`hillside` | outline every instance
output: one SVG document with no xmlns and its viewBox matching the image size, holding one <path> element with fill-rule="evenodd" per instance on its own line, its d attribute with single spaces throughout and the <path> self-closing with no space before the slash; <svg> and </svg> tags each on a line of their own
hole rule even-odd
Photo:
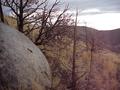
<svg viewBox="0 0 120 90">
<path fill-rule="evenodd" d="M 119 41 L 119 30 L 107 31 L 100 31 L 87 27 L 77 27 L 77 36 L 76 34 L 77 43 L 76 50 L 77 48 L 76 59 L 77 73 L 78 81 L 77 86 L 78 84 L 78 90 L 119 90 L 120 88 L 119 83 L 120 85 L 120 77 L 119 79 L 120 71 L 120 65 L 119 67 L 120 62 L 119 57 L 120 59 L 119 48 L 116 46 L 119 46 L 120 42 Z M 53 70 L 54 71 L 55 70 L 58 75 L 56 75 L 57 80 L 63 82 L 54 90 L 70 90 L 66 88 L 69 87 L 70 81 L 70 79 L 68 80 L 65 79 L 71 77 L 72 58 L 73 50 L 73 34 L 72 36 L 73 30 L 73 26 L 69 27 L 67 34 L 65 32 L 61 42 L 56 40 L 51 41 L 49 42 L 53 44 L 50 44 L 45 47 L 47 50 L 45 53 L 48 58 L 50 63 Z M 92 62 L 91 59 L 91 48 L 93 44 L 93 40 L 94 42 L 94 50 L 92 56 Z M 89 85 L 88 82 L 88 77 L 90 78 L 89 81 Z M 87 47 L 86 45 L 86 41 L 87 40 Z M 60 76 L 59 75 L 59 74 L 63 76 L 62 77 Z M 86 35 L 87 35 L 87 39 L 86 39 Z"/>
<path fill-rule="evenodd" d="M 90 44 L 92 38 L 93 39 L 94 39 L 96 45 L 100 50 L 100 48 L 103 49 L 103 48 L 106 49 L 111 50 L 111 51 L 120 53 L 120 29 L 101 31 L 88 27 L 80 26 L 78 26 L 77 29 L 77 35 L 78 33 L 77 39 L 81 39 L 82 41 L 86 42 L 86 38 L 87 38 L 87 42 L 89 42 Z"/>
<path fill-rule="evenodd" d="M 117 30 L 103 31 L 99 31 L 98 33 L 98 37 L 97 35 L 98 39 L 100 39 L 104 44 L 109 45 L 109 48 L 108 49 L 112 50 L 112 51 L 120 53 L 120 29 L 115 29 Z"/>
</svg>

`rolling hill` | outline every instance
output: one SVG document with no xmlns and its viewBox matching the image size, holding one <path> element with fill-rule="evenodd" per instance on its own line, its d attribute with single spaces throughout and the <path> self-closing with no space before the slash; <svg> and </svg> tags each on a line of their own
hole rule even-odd
<svg viewBox="0 0 120 90">
<path fill-rule="evenodd" d="M 120 33 L 119 29 L 114 30 L 110 31 L 100 31 L 87 27 L 77 27 L 77 32 L 76 36 L 77 42 L 76 49 L 76 63 L 77 69 L 76 67 L 77 73 L 77 77 L 80 77 L 77 82 L 77 86 L 78 90 L 120 90 L 120 76 L 120 59 L 119 61 L 120 55 L 120 47 L 119 49 L 120 41 Z M 73 51 L 73 28 L 71 25 L 68 29 L 68 32 L 64 34 L 62 41 L 63 42 L 53 40 L 53 42 L 51 39 L 52 46 L 48 45 L 46 48 L 49 50 L 45 52 L 47 56 L 50 61 L 51 66 L 53 69 L 57 70 L 56 74 L 61 74 L 62 76 L 56 75 L 57 78 L 62 82 L 58 87 L 58 88 L 54 90 L 70 90 L 66 87 L 69 87 L 70 79 L 68 80 L 65 79 L 71 77 L 72 57 Z M 91 58 L 91 48 L 93 44 L 93 40 L 94 42 L 94 50 L 92 56 L 92 61 Z M 58 66 L 56 68 L 52 65 L 55 64 Z M 87 41 L 87 47 L 86 45 L 86 39 Z M 87 48 L 89 49 L 87 51 L 86 47 Z M 89 80 L 88 82 L 88 78 L 89 76 Z M 87 38 L 86 36 L 87 34 Z"/>
</svg>

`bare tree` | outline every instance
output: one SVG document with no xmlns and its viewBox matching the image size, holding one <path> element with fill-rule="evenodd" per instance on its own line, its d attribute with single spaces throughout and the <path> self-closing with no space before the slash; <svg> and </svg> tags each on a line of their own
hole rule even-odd
<svg viewBox="0 0 120 90">
<path fill-rule="evenodd" d="M 60 9 L 60 5 L 61 5 L 59 0 L 55 0 L 53 4 L 49 5 L 48 2 L 49 2 L 48 0 L 44 0 L 41 2 L 38 0 L 10 0 L 6 0 L 7 6 L 11 8 L 15 15 L 17 20 L 18 30 L 28 36 L 35 31 L 36 33 L 37 31 L 37 35 L 34 36 L 37 36 L 32 38 L 34 38 L 33 42 L 37 45 L 42 45 L 46 43 L 60 34 L 65 33 L 63 32 L 66 27 L 70 23 L 71 19 L 71 15 L 66 13 L 68 9 L 68 6 L 66 6 L 64 10 L 62 10 Z M 58 27 L 62 28 L 61 33 L 60 30 L 58 32 Z"/>
<path fill-rule="evenodd" d="M 39 32 L 39 33 L 36 39 L 35 38 L 35 43 L 36 45 L 40 45 L 46 43 L 50 40 L 54 38 L 54 37 L 59 35 L 63 33 L 65 28 L 66 28 L 66 25 L 67 27 L 70 20 L 71 15 L 67 15 L 65 14 L 68 9 L 68 7 L 66 7 L 62 12 L 58 12 L 60 11 L 58 8 L 60 1 L 56 0 L 55 1 L 49 10 L 48 8 L 47 10 L 47 5 L 44 6 L 42 14 L 42 20 L 41 20 L 38 22 L 42 24 L 39 26 L 38 24 Z M 38 17 L 41 17 L 41 15 L 38 15 Z M 61 28 L 62 26 L 61 32 L 59 28 Z"/>
<path fill-rule="evenodd" d="M 85 75 L 86 75 L 86 72 L 81 73 L 80 77 L 78 74 L 79 72 L 77 68 L 78 68 L 78 66 L 76 62 L 78 61 L 76 61 L 77 59 L 77 55 L 78 57 L 77 50 L 77 39 L 78 41 L 77 37 L 78 33 L 77 35 L 77 30 L 78 16 L 78 10 L 76 10 L 75 22 L 73 34 L 73 52 L 72 63 L 72 67 L 70 73 L 71 71 L 71 78 L 70 82 L 71 82 L 69 86 L 68 87 L 69 89 L 74 90 L 78 90 L 79 88 L 77 85 L 79 84 L 79 80 Z M 83 50 L 80 51 L 83 52 Z"/>
<path fill-rule="evenodd" d="M 87 22 L 84 22 L 85 26 L 84 27 L 85 34 L 85 38 L 86 48 L 88 52 L 88 35 L 87 26 Z"/>
<path fill-rule="evenodd" d="M 90 58 L 89 69 L 87 77 L 87 82 L 85 90 L 89 90 L 90 88 L 90 81 L 92 74 L 92 69 L 94 68 L 92 68 L 94 60 L 93 59 L 93 55 L 95 51 L 95 35 L 94 37 L 95 32 L 93 31 L 91 35 L 91 40 L 89 41 L 91 45 L 91 47 L 88 47 L 90 51 Z"/>
<path fill-rule="evenodd" d="M 2 6 L 2 1 L 0 0 L 0 18 L 3 23 L 4 21 L 4 16 Z"/>
<path fill-rule="evenodd" d="M 77 26 L 77 21 L 78 15 L 78 11 L 76 11 L 76 16 L 74 29 L 73 42 L 73 54 L 72 67 L 72 78 L 71 81 L 72 79 L 71 86 L 71 90 L 76 90 L 76 40 Z"/>
<path fill-rule="evenodd" d="M 24 23 L 28 17 L 30 17 L 33 13 L 37 11 L 40 6 L 46 2 L 46 0 L 45 0 L 40 3 L 39 2 L 41 1 L 37 0 L 5 0 L 6 5 L 11 8 L 11 9 L 15 15 L 17 20 L 17 26 L 19 31 L 23 33 L 24 33 Z M 33 5 L 35 6 L 32 6 Z"/>
</svg>

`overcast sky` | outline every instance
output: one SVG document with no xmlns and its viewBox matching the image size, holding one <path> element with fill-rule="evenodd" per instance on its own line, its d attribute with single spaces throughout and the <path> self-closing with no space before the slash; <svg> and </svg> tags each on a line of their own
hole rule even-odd
<svg viewBox="0 0 120 90">
<path fill-rule="evenodd" d="M 79 13 L 78 22 L 79 20 L 78 25 L 84 25 L 85 21 L 87 24 L 87 26 L 97 29 L 102 30 L 110 30 L 118 28 L 120 28 L 120 0 L 60 0 L 63 5 L 65 5 L 69 4 L 70 12 L 72 12 L 76 10 L 76 8 L 79 9 L 80 12 Z M 56 0 L 47 0 L 51 3 L 55 1 Z M 4 13 L 10 12 L 8 11 L 10 9 L 8 9 L 4 11 L 6 12 Z M 62 5 L 61 9 L 64 8 Z"/>
<path fill-rule="evenodd" d="M 63 2 L 69 3 L 71 8 L 74 9 L 74 8 L 78 8 L 84 10 L 82 9 L 96 8 L 101 10 L 102 11 L 118 11 L 119 13 L 120 7 L 120 0 L 60 0 Z"/>
<path fill-rule="evenodd" d="M 87 21 L 87 26 L 100 30 L 110 30 L 118 28 L 120 28 L 120 0 L 60 0 L 60 1 L 65 3 L 63 4 L 69 4 L 69 6 L 72 12 L 73 11 L 76 9 L 76 8 L 80 10 L 80 14 L 79 14 L 80 16 L 78 17 L 79 21 L 79 25 L 83 25 L 85 21 L 86 23 Z"/>
</svg>

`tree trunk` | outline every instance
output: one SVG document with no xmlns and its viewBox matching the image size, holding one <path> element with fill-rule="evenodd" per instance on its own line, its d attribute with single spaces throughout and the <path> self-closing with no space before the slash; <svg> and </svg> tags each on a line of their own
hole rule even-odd
<svg viewBox="0 0 120 90">
<path fill-rule="evenodd" d="M 4 16 L 2 8 L 2 4 L 1 0 L 0 1 L 0 17 L 2 22 L 4 22 Z"/>
<path fill-rule="evenodd" d="M 89 70 L 88 74 L 87 81 L 86 89 L 84 90 L 90 90 L 90 83 L 91 79 L 90 81 L 92 75 L 92 71 L 93 67 L 92 69 L 93 64 L 94 60 L 93 62 L 93 57 L 95 49 L 95 39 L 93 34 L 91 40 L 91 44 L 90 53 L 91 51 L 90 59 Z"/>
<path fill-rule="evenodd" d="M 78 10 L 76 13 L 76 18 L 75 22 L 74 31 L 73 44 L 73 55 L 72 68 L 72 84 L 71 82 L 72 86 L 71 90 L 76 90 L 76 35 L 77 31 L 76 33 L 77 29 L 77 22 Z"/>
<path fill-rule="evenodd" d="M 23 23 L 23 19 L 20 17 L 19 16 L 18 26 L 18 30 L 23 33 L 24 33 L 23 28 L 24 27 Z"/>
<path fill-rule="evenodd" d="M 23 0 L 20 0 L 20 6 L 19 11 L 20 11 L 18 24 L 18 30 L 23 33 L 24 33 L 23 27 L 24 27 L 23 21 L 24 23 L 23 16 Z"/>
</svg>

